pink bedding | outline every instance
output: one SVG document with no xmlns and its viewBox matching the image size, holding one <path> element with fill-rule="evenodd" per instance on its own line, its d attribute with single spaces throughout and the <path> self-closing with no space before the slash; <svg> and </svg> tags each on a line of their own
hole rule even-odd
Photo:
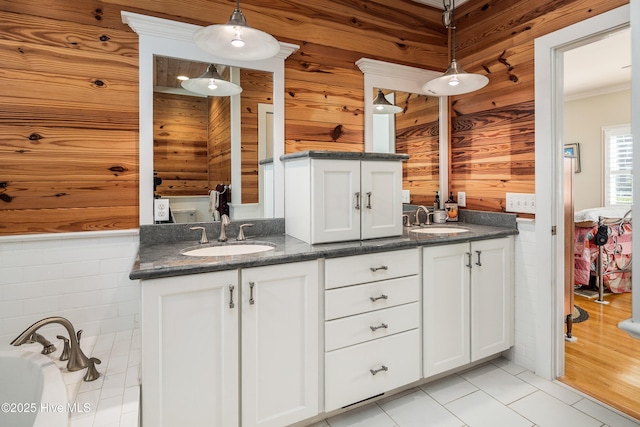
<svg viewBox="0 0 640 427">
<path fill-rule="evenodd" d="M 631 272 L 614 272 L 619 270 L 630 269 L 631 265 L 631 229 L 631 223 L 617 224 L 608 226 L 608 241 L 603 247 L 603 283 L 613 293 L 631 292 Z M 595 245 L 593 239 L 598 229 L 598 225 L 588 227 L 575 226 L 574 272 L 575 272 L 575 285 L 589 285 L 589 280 L 592 275 L 596 276 L 599 247 Z"/>
</svg>

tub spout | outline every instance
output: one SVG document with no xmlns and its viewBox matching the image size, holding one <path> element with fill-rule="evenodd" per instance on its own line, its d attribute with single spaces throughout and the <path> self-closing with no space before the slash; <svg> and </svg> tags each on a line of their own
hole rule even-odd
<svg viewBox="0 0 640 427">
<path fill-rule="evenodd" d="M 67 331 L 69 335 L 70 345 L 69 359 L 67 365 L 68 371 L 76 371 L 87 367 L 89 363 L 87 356 L 82 351 L 79 343 L 82 330 L 76 334 L 75 330 L 70 321 L 62 317 L 56 316 L 43 319 L 36 322 L 30 326 L 11 342 L 11 345 L 18 346 L 27 343 L 34 342 L 33 338 L 37 338 L 36 331 L 42 327 L 49 324 L 56 323 L 62 325 Z"/>
</svg>

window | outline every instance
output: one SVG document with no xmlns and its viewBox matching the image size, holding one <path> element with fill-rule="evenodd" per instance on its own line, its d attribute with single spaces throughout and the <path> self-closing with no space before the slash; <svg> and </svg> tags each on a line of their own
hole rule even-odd
<svg viewBox="0 0 640 427">
<path fill-rule="evenodd" d="M 632 147 L 632 136 L 629 126 L 604 127 L 604 171 L 605 183 L 604 187 L 605 195 L 605 206 L 619 206 L 632 205 L 633 188 L 632 165 L 633 156 Z"/>
</svg>

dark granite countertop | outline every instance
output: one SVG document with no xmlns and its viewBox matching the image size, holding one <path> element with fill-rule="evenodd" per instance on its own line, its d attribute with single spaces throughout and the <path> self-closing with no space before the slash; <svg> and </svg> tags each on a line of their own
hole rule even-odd
<svg viewBox="0 0 640 427">
<path fill-rule="evenodd" d="M 273 250 L 254 254 L 219 257 L 196 257 L 183 255 L 180 251 L 209 246 L 197 244 L 198 233 L 189 240 L 175 240 L 158 243 L 149 240 L 143 241 L 141 232 L 141 245 L 139 253 L 129 277 L 133 279 L 147 279 L 261 266 L 325 258 L 331 258 L 378 252 L 413 248 L 417 247 L 483 240 L 518 234 L 514 219 L 513 226 L 503 224 L 496 226 L 465 222 L 428 225 L 421 228 L 460 227 L 469 231 L 455 234 L 421 234 L 410 232 L 417 227 L 405 227 L 402 236 L 377 239 L 311 245 L 281 232 L 251 237 L 251 229 L 247 229 L 247 240 L 245 244 L 262 242 L 274 246 Z M 220 245 L 212 237 L 217 235 L 210 233 L 211 245 Z M 225 245 L 239 244 L 231 238 Z"/>
<path fill-rule="evenodd" d="M 285 161 L 293 159 L 304 158 L 330 159 L 349 160 L 391 160 L 404 161 L 409 159 L 409 155 L 405 154 L 387 153 L 361 152 L 344 152 L 320 150 L 309 150 L 283 155 L 279 159 Z"/>
</svg>

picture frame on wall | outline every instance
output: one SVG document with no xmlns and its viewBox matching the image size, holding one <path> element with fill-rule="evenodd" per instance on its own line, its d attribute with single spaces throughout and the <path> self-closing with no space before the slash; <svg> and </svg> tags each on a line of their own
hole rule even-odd
<svg viewBox="0 0 640 427">
<path fill-rule="evenodd" d="M 564 144 L 564 157 L 569 157 L 575 159 L 574 164 L 574 173 L 580 173 L 581 171 L 580 152 L 579 143 Z"/>
</svg>

